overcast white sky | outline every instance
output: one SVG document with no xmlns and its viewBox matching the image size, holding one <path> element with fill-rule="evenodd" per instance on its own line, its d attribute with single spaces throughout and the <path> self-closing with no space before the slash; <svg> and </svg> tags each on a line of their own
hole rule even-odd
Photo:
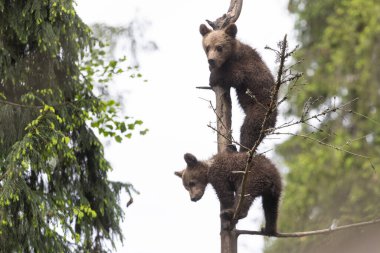
<svg viewBox="0 0 380 253">
<path fill-rule="evenodd" d="M 208 66 L 201 44 L 201 37 L 198 31 L 199 26 L 206 19 L 213 20 L 226 12 L 230 1 L 208 0 L 177 1 L 173 0 L 110 0 L 106 1 L 94 0 L 78 0 L 77 11 L 86 23 L 103 22 L 112 25 L 126 25 L 134 16 L 152 22 L 145 36 L 158 44 L 159 50 L 140 54 L 141 71 L 149 83 L 135 82 L 125 77 L 117 79 L 117 92 L 128 91 L 125 103 L 127 114 L 143 120 L 145 125 L 150 130 L 147 136 L 136 136 L 121 144 L 113 143 L 105 148 L 105 153 L 115 170 L 109 175 L 111 179 L 132 183 L 142 193 L 135 196 L 133 205 L 125 209 L 126 218 L 122 226 L 125 237 L 124 246 L 118 243 L 117 252 L 142 253 L 185 253 L 204 252 L 215 253 L 220 252 L 219 226 L 219 204 L 212 188 L 208 187 L 205 196 L 196 203 L 191 202 L 179 178 L 175 177 L 173 172 L 185 168 L 183 154 L 189 151 L 201 159 L 207 159 L 216 152 L 216 135 L 206 126 L 210 122 L 215 122 L 215 117 L 207 102 L 199 98 L 214 100 L 212 91 L 196 90 L 195 86 L 208 86 Z M 293 21 L 286 11 L 287 0 L 245 0 L 240 18 L 237 22 L 239 39 L 257 49 L 274 73 L 274 54 L 263 48 L 267 45 L 274 47 L 287 33 L 292 38 Z M 262 253 L 263 237 L 246 236 L 239 238 L 239 253 Z M 238 227 L 244 229 L 259 229 L 262 218 L 261 202 L 255 201 L 249 216 L 244 220 L 239 222 Z M 242 122 L 242 112 L 235 102 L 233 112 L 233 124 L 234 136 L 238 139 L 240 126 Z M 273 147 L 273 142 L 267 141 L 262 148 L 267 149 Z M 272 162 L 279 163 L 274 157 Z"/>
</svg>

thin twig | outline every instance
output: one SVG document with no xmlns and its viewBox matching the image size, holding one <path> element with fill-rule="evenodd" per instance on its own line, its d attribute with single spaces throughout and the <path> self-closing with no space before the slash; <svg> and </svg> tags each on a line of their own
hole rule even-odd
<svg viewBox="0 0 380 253">
<path fill-rule="evenodd" d="M 252 91 L 248 89 L 247 88 L 246 94 L 252 98 L 253 101 L 254 99 L 255 103 L 256 103 L 262 107 L 263 109 L 268 110 L 268 108 L 257 99 L 255 95 L 253 95 Z"/>
<path fill-rule="evenodd" d="M 201 99 L 207 102 L 208 102 L 214 113 L 217 117 L 217 121 L 219 121 L 224 129 L 227 129 L 227 127 L 224 123 L 224 122 L 220 116 L 220 114 L 219 116 L 216 109 L 213 105 L 211 100 L 207 100 L 203 98 L 199 98 Z M 236 141 L 235 141 L 232 135 L 232 131 L 230 128 L 230 132 L 231 138 L 230 138 L 224 134 L 220 133 L 222 132 L 218 130 L 213 127 L 209 124 L 207 126 L 212 129 L 220 135 L 224 137 L 226 139 L 240 146 L 243 146 Z"/>
<path fill-rule="evenodd" d="M 222 137 L 226 139 L 232 143 L 244 148 L 247 149 L 247 147 L 243 146 L 243 145 L 236 141 L 235 140 L 232 136 L 231 134 L 231 138 L 230 138 L 224 134 L 219 131 L 214 127 L 210 124 L 206 125 L 218 134 L 222 136 Z"/>
<path fill-rule="evenodd" d="M 353 111 L 350 110 L 349 112 L 354 114 L 358 116 L 366 119 L 374 123 L 379 126 L 380 126 L 380 122 L 377 121 L 371 118 L 370 118 L 367 116 L 363 114 Z"/>
<path fill-rule="evenodd" d="M 195 88 L 200 89 L 206 89 L 211 90 L 213 89 L 209 86 L 198 86 Z"/>
<path fill-rule="evenodd" d="M 47 105 L 49 104 L 39 105 L 29 105 L 21 104 L 9 101 L 4 100 L 0 100 L 0 103 L 3 104 L 9 105 L 17 107 L 25 108 L 36 109 L 40 109 L 44 108 L 45 105 Z M 74 102 L 68 101 L 65 102 L 56 104 L 52 104 L 48 106 L 56 107 L 65 106 L 66 106 L 70 104 L 74 106 L 75 100 Z M 41 101 L 42 103 L 44 102 L 42 101 Z"/>
<path fill-rule="evenodd" d="M 284 135 L 297 136 L 303 138 L 308 139 L 319 144 L 323 145 L 336 150 L 347 153 L 351 155 L 370 160 L 372 158 L 370 157 L 352 152 L 337 146 L 332 145 L 315 138 L 311 137 L 307 135 L 291 133 L 287 133 L 273 132 L 272 135 Z"/>
<path fill-rule="evenodd" d="M 273 128 L 268 129 L 265 131 L 269 132 L 273 132 L 273 131 L 292 126 L 304 123 L 313 119 L 318 119 L 318 118 L 326 115 L 332 112 L 335 112 L 344 109 L 344 107 L 345 107 L 353 103 L 359 99 L 357 98 L 355 98 L 339 106 L 335 106 L 330 108 L 328 108 L 321 112 L 312 116 L 310 116 L 306 118 L 304 118 L 294 122 L 288 122 L 283 124 L 283 125 Z"/>
<path fill-rule="evenodd" d="M 275 235 L 270 235 L 270 236 L 279 238 L 302 237 L 310 236 L 315 235 L 328 234 L 339 231 L 343 230 L 372 225 L 379 223 L 380 223 L 380 219 L 376 219 L 376 220 L 369 221 L 340 226 L 334 227 L 331 226 L 330 228 L 312 231 L 301 232 L 287 233 L 278 233 Z M 261 235 L 266 236 L 268 235 L 260 231 L 238 230 L 237 230 L 235 231 L 237 235 Z"/>
</svg>

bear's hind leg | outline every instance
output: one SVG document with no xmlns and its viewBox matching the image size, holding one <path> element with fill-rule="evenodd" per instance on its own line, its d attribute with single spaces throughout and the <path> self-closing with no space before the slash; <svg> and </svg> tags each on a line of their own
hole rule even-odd
<svg viewBox="0 0 380 253">
<path fill-rule="evenodd" d="M 245 111 L 246 115 L 240 131 L 240 142 L 241 146 L 239 152 L 246 152 L 254 146 L 257 141 L 260 143 L 267 134 L 267 132 L 264 132 L 260 135 L 262 129 L 262 125 L 265 118 L 267 112 L 263 105 L 258 105 L 258 104 L 250 108 Z M 266 123 L 264 127 L 264 130 L 274 127 L 276 122 L 277 110 L 274 110 L 269 116 L 266 120 Z"/>
<path fill-rule="evenodd" d="M 263 195 L 262 200 L 265 218 L 265 228 L 263 232 L 268 235 L 276 235 L 277 233 L 277 220 L 278 214 L 279 200 L 279 196 L 269 194 L 267 195 Z"/>
<path fill-rule="evenodd" d="M 251 117 L 253 116 L 249 115 L 246 115 L 244 119 L 243 125 L 241 126 L 240 133 L 240 142 L 241 146 L 239 151 L 241 152 L 245 152 L 252 148 L 255 143 L 257 139 L 259 139 L 260 130 L 261 130 L 258 120 Z"/>
<path fill-rule="evenodd" d="M 247 194 L 242 200 L 240 210 L 238 215 L 238 219 L 242 219 L 246 217 L 248 214 L 249 209 L 253 202 L 255 198 L 251 194 Z M 236 210 L 237 205 L 240 198 L 240 192 L 242 191 L 239 191 L 239 195 L 238 193 L 235 198 L 234 210 Z"/>
</svg>

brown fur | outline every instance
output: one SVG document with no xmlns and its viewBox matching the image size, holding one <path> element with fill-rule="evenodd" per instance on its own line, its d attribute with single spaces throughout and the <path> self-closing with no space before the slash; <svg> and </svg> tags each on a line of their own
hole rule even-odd
<svg viewBox="0 0 380 253">
<path fill-rule="evenodd" d="M 203 195 L 207 184 L 210 183 L 215 190 L 221 204 L 221 216 L 226 219 L 230 220 L 238 202 L 238 197 L 241 191 L 240 187 L 243 175 L 240 173 L 231 173 L 234 171 L 244 171 L 247 158 L 247 154 L 245 153 L 230 150 L 216 155 L 207 161 L 198 161 L 194 155 L 186 153 L 184 157 L 187 164 L 187 168 L 179 172 L 175 172 L 176 175 L 182 178 L 183 184 L 186 190 L 188 190 L 192 201 L 198 201 Z M 275 166 L 265 157 L 261 155 L 253 158 L 250 165 L 246 193 L 250 195 L 244 198 L 241 210 L 238 216 L 239 219 L 246 217 L 249 209 L 255 198 L 261 196 L 264 210 L 266 223 L 264 231 L 267 235 L 272 235 L 276 234 L 276 227 L 279 201 L 282 189 L 281 178 Z"/>
<path fill-rule="evenodd" d="M 212 87 L 217 85 L 225 87 L 235 87 L 238 100 L 246 115 L 241 129 L 240 140 L 241 147 L 239 151 L 246 151 L 245 147 L 250 149 L 254 146 L 255 142 L 259 139 L 259 135 L 264 118 L 271 100 L 271 96 L 274 85 L 274 79 L 268 68 L 258 53 L 251 47 L 241 42 L 235 38 L 237 31 L 236 25 L 232 24 L 221 30 L 212 31 L 203 24 L 200 27 L 200 32 L 203 37 L 202 43 L 208 59 L 210 71 L 210 86 Z M 277 109 L 269 115 L 270 116 L 264 129 L 273 128 L 276 122 Z M 246 94 L 248 88 L 255 98 L 253 98 Z M 259 141 L 261 141 L 264 136 L 262 136 Z"/>
</svg>

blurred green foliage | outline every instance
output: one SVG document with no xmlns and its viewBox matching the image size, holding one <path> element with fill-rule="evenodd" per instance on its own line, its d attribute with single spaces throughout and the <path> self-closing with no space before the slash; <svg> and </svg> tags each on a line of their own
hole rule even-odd
<svg viewBox="0 0 380 253">
<path fill-rule="evenodd" d="M 380 50 L 380 0 L 289 0 L 289 9 L 296 17 L 296 29 L 301 48 L 296 54 L 296 60 L 304 60 L 296 69 L 304 73 L 307 84 L 289 101 L 288 115 L 301 115 L 304 111 L 306 100 L 319 98 L 315 103 L 309 103 L 309 116 L 328 107 L 340 105 L 355 100 L 343 109 L 322 117 L 311 125 L 305 124 L 298 129 L 298 134 L 308 136 L 353 153 L 368 156 L 368 159 L 329 147 L 299 136 L 293 136 L 277 148 L 277 152 L 283 157 L 289 170 L 286 176 L 286 183 L 280 211 L 279 231 L 287 232 L 315 230 L 330 227 L 333 223 L 339 225 L 379 218 L 380 208 L 380 177 L 377 171 L 380 167 Z M 265 253 L 284 252 L 290 253 L 307 252 L 324 252 L 319 243 L 324 240 L 323 236 L 306 238 L 267 240 Z"/>
</svg>

